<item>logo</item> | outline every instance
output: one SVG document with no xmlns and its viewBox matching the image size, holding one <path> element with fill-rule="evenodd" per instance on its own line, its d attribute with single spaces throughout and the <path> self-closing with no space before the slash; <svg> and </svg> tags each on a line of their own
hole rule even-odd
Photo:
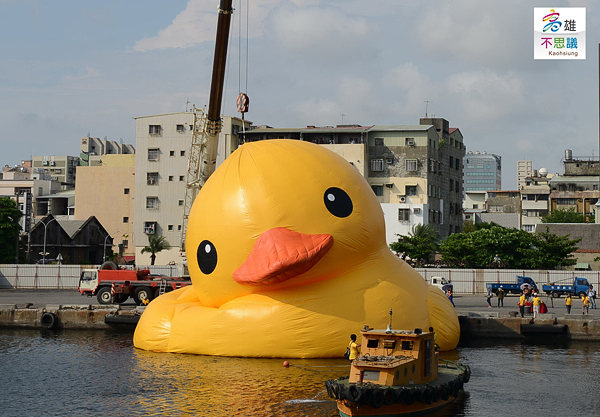
<svg viewBox="0 0 600 417">
<path fill-rule="evenodd" d="M 562 7 L 560 8 L 534 8 L 534 59 L 585 59 L 586 55 L 586 9 L 582 7 Z"/>
</svg>

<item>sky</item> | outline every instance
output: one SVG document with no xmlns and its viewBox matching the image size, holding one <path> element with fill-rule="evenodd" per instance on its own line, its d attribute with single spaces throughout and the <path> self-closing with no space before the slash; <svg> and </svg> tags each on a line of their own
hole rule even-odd
<svg viewBox="0 0 600 417">
<path fill-rule="evenodd" d="M 240 90 L 250 95 L 250 109 L 245 117 L 256 125 L 279 127 L 332 126 L 340 124 L 419 124 L 420 117 L 443 117 L 462 132 L 467 150 L 493 153 L 502 156 L 503 190 L 516 189 L 516 160 L 532 160 L 534 169 L 545 167 L 552 173 L 561 173 L 565 149 L 571 149 L 574 156 L 598 157 L 598 44 L 600 40 L 600 0 L 536 2 L 527 0 L 432 0 L 235 0 L 223 108 L 224 115 L 237 115 L 235 101 Z M 89 136 L 135 144 L 135 117 L 184 111 L 192 106 L 203 107 L 208 102 L 219 0 L 50 0 L 0 0 L 0 165 L 14 165 L 35 155 L 78 155 L 80 137 Z M 534 60 L 534 7 L 586 7 L 586 60 Z"/>
</svg>

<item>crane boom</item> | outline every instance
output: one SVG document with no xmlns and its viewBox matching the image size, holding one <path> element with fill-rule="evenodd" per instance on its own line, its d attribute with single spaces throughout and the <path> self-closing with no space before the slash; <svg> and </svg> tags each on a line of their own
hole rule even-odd
<svg viewBox="0 0 600 417">
<path fill-rule="evenodd" d="M 194 118 L 194 123 L 191 148 L 188 158 L 188 169 L 180 250 L 184 252 L 189 214 L 194 200 L 201 188 L 216 168 L 216 160 L 219 134 L 221 130 L 221 108 L 225 75 L 227 51 L 228 47 L 231 18 L 233 11 L 232 0 L 220 0 L 218 15 L 217 30 L 208 111 L 193 108 Z"/>
</svg>

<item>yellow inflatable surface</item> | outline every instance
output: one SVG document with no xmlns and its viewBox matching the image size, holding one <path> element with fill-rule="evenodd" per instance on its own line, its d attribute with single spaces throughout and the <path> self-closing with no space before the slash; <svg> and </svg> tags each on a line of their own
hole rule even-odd
<svg viewBox="0 0 600 417">
<path fill-rule="evenodd" d="M 389 309 L 393 309 L 393 329 L 435 328 L 441 350 L 451 350 L 457 345 L 460 331 L 456 312 L 442 291 L 428 285 L 420 275 L 391 252 L 385 241 L 383 212 L 371 188 L 355 167 L 341 157 L 322 146 L 295 140 L 266 140 L 242 145 L 212 175 L 199 194 L 190 213 L 186 239 L 188 263 L 193 285 L 162 295 L 147 306 L 137 326 L 134 337 L 134 346 L 146 350 L 228 356 L 305 358 L 310 357 L 341 357 L 346 348 L 351 333 L 358 334 L 365 324 L 373 328 L 385 328 L 389 322 Z"/>
</svg>

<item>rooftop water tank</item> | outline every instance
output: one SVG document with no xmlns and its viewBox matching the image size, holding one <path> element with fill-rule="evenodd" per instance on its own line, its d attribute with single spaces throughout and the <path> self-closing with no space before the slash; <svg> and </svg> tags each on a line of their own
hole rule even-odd
<svg viewBox="0 0 600 417">
<path fill-rule="evenodd" d="M 571 161 L 572 159 L 572 150 L 568 149 L 566 149 L 565 152 L 565 160 L 567 161 Z"/>
<path fill-rule="evenodd" d="M 548 170 L 546 168 L 542 167 L 543 168 L 540 168 L 538 172 L 539 172 L 540 177 L 546 177 L 548 173 Z"/>
</svg>

